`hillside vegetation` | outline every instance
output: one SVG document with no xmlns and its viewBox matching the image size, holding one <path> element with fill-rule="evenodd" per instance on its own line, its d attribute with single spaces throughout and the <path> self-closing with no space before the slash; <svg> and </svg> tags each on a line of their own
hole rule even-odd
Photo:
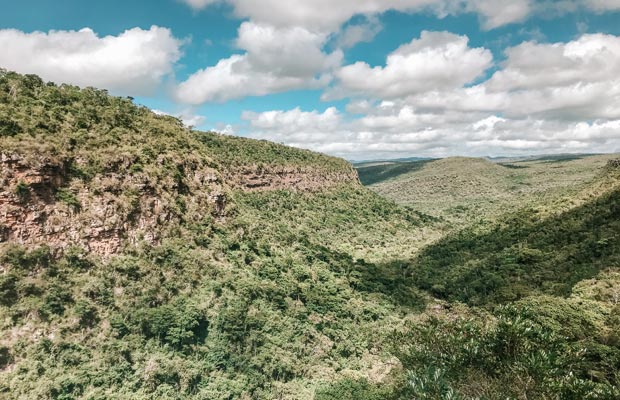
<svg viewBox="0 0 620 400">
<path fill-rule="evenodd" d="M 37 77 L 1 71 L 0 84 L 0 398 L 15 399 L 499 399 L 619 399 L 620 315 L 618 168 L 604 157 L 548 164 L 549 173 L 539 161 L 501 165 L 469 159 L 429 161 L 389 172 L 392 179 L 427 173 L 425 192 L 398 192 L 415 200 L 403 206 L 362 186 L 349 162 L 267 142 L 188 130 L 175 118 L 157 115 L 127 99 L 112 97 L 100 90 L 45 83 Z M 454 212 L 464 198 L 449 195 L 452 184 L 464 191 L 468 212 Z M 446 184 L 433 168 L 454 171 Z M 528 169 L 522 184 L 510 181 Z M 520 189 L 531 202 L 514 197 Z M 477 198 L 489 206 L 474 207 Z"/>
<path fill-rule="evenodd" d="M 34 76 L 0 74 L 0 138 L 4 184 L 0 195 L 2 244 L 0 259 L 0 395 L 18 399 L 65 398 L 312 398 L 317 386 L 347 376 L 387 380 L 390 356 L 382 350 L 382 340 L 406 309 L 421 306 L 423 296 L 392 278 L 370 275 L 366 259 L 395 253 L 429 223 L 424 215 L 402 209 L 360 186 L 350 164 L 342 160 L 270 143 L 186 130 L 176 118 L 157 116 L 127 99 L 110 97 L 103 91 L 46 84 Z"/>
<path fill-rule="evenodd" d="M 383 196 L 403 205 L 407 205 L 434 216 L 444 218 L 457 228 L 479 220 L 489 221 L 504 213 L 526 207 L 548 204 L 554 209 L 561 206 L 558 202 L 569 202 L 583 190 L 596 181 L 608 161 L 617 157 L 613 155 L 599 155 L 595 156 L 581 156 L 545 157 L 537 159 L 507 160 L 497 163 L 482 159 L 458 157 L 436 160 L 405 162 L 358 168 L 361 182 Z"/>
</svg>

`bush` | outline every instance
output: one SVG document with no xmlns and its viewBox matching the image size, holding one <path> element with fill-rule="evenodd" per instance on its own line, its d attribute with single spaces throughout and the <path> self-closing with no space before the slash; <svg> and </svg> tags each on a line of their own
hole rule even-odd
<svg viewBox="0 0 620 400">
<path fill-rule="evenodd" d="M 61 202 L 64 203 L 78 212 L 81 208 L 81 205 L 75 193 L 73 193 L 70 189 L 64 188 L 59 188 L 55 194 L 56 199 Z"/>
<path fill-rule="evenodd" d="M 4 346 L 0 346 L 0 370 L 3 369 L 13 362 L 13 357 L 9 348 Z"/>
<path fill-rule="evenodd" d="M 142 332 L 147 338 L 157 338 L 163 343 L 168 344 L 177 349 L 182 349 L 186 346 L 204 341 L 207 334 L 208 322 L 203 314 L 193 306 L 181 300 L 173 304 L 167 304 L 144 312 L 138 317 Z"/>
<path fill-rule="evenodd" d="M 315 400 L 382 400 L 387 399 L 388 393 L 385 388 L 381 388 L 370 384 L 366 379 L 356 380 L 347 378 L 322 388 L 318 389 L 315 396 Z"/>
<path fill-rule="evenodd" d="M 14 191 L 18 198 L 19 198 L 20 202 L 24 203 L 28 201 L 30 197 L 30 186 L 23 182 L 24 181 L 19 181 L 15 187 Z"/>
<path fill-rule="evenodd" d="M 40 310 L 45 317 L 53 314 L 58 315 L 62 315 L 66 309 L 66 305 L 74 301 L 70 291 L 65 287 L 58 284 L 52 284 L 48 289 L 46 295 L 43 300 L 43 304 Z"/>
<path fill-rule="evenodd" d="M 79 318 L 79 322 L 80 326 L 85 327 L 89 327 L 94 325 L 97 321 L 97 311 L 96 307 L 87 301 L 81 300 L 76 303 L 74 308 L 75 314 Z"/>
</svg>

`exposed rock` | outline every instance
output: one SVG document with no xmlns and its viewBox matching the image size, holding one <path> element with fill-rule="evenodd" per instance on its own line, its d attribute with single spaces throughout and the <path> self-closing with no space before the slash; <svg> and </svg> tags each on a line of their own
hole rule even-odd
<svg viewBox="0 0 620 400">
<path fill-rule="evenodd" d="M 168 235 L 177 235 L 185 223 L 209 218 L 222 222 L 226 220 L 227 192 L 230 188 L 246 191 L 285 190 L 314 192 L 342 184 L 359 183 L 357 173 L 353 168 L 336 172 L 329 172 L 314 168 L 274 167 L 266 168 L 247 166 L 225 173 L 225 184 L 218 171 L 208 166 L 198 157 L 188 157 L 180 163 L 173 158 L 161 154 L 155 161 L 158 173 L 129 172 L 136 157 L 122 155 L 105 165 L 102 172 L 87 180 L 77 176 L 72 176 L 70 171 L 84 167 L 87 162 L 81 159 L 58 159 L 2 153 L 0 157 L 0 242 L 11 242 L 26 245 L 46 245 L 60 253 L 70 245 L 77 245 L 99 255 L 106 256 L 117 253 L 125 246 L 143 242 L 155 245 Z"/>
<path fill-rule="evenodd" d="M 188 161 L 182 167 L 187 173 L 180 183 L 170 178 L 156 181 L 146 174 L 128 174 L 124 165 L 119 172 L 111 172 L 96 176 L 87 184 L 79 179 L 71 179 L 69 172 L 72 160 L 55 160 L 43 157 L 33 159 L 14 154 L 0 154 L 1 185 L 0 190 L 0 242 L 11 242 L 27 245 L 46 245 L 59 252 L 71 245 L 78 245 L 94 253 L 104 256 L 116 253 L 125 245 L 141 242 L 156 244 L 184 219 L 191 220 L 207 216 L 221 218 L 225 216 L 226 197 L 216 170 Z M 76 204 L 68 204 L 57 196 L 60 190 L 71 193 Z M 181 199 L 184 209 L 179 210 Z"/>
<path fill-rule="evenodd" d="M 278 167 L 262 168 L 247 166 L 236 171 L 230 172 L 226 175 L 227 182 L 236 188 L 246 191 L 275 190 L 291 190 L 305 192 L 315 192 L 342 184 L 359 183 L 359 179 L 357 173 L 353 167 L 348 170 L 332 172 L 328 172 L 313 168 Z"/>
</svg>

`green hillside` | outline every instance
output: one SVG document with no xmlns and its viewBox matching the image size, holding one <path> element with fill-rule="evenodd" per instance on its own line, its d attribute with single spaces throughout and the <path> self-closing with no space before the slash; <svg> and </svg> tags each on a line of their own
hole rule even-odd
<svg viewBox="0 0 620 400">
<path fill-rule="evenodd" d="M 27 235 L 5 218 L 0 223 L 4 237 L 1 256 L 0 307 L 0 393 L 11 398 L 277 398 L 312 398 L 317 386 L 345 376 L 368 378 L 373 367 L 390 359 L 379 343 L 406 308 L 418 307 L 422 296 L 412 289 L 367 273 L 367 259 L 392 256 L 431 221 L 415 212 L 407 211 L 361 187 L 350 165 L 342 160 L 270 143 L 190 131 L 174 118 L 158 116 L 126 99 L 114 98 L 98 90 L 46 84 L 36 77 L 2 73 L 0 80 L 1 151 L 5 178 L 1 206 L 11 215 L 46 214 Z M 264 188 L 244 185 L 240 175 L 267 179 Z M 101 212 L 108 213 L 100 234 L 92 233 Z M 54 236 L 53 229 L 76 236 L 70 241 Z M 120 247 L 110 247 L 110 236 L 119 234 Z M 141 220 L 154 226 L 140 227 Z M 386 379 L 387 372 L 373 379 Z"/>
<path fill-rule="evenodd" d="M 520 208 L 565 201 L 572 198 L 595 181 L 609 160 L 618 157 L 613 155 L 598 155 L 594 156 L 554 157 L 519 160 L 504 160 L 500 164 L 483 159 L 457 157 L 438 160 L 409 162 L 358 168 L 361 182 L 379 194 L 400 204 L 407 205 L 434 216 L 444 218 L 458 228 L 480 218 L 492 219 L 510 210 L 515 211 Z"/>
<path fill-rule="evenodd" d="M 370 189 L 361 186 L 354 168 L 344 160 L 266 142 L 189 130 L 176 118 L 157 115 L 127 99 L 112 97 L 100 90 L 47 83 L 34 76 L 1 71 L 0 84 L 0 399 L 497 399 L 501 398 L 608 399 L 619 398 L 620 326 L 618 260 L 618 169 L 608 156 L 554 162 L 539 160 L 500 165 L 473 159 L 436 160 L 360 172 L 361 181 L 375 180 Z M 404 181 L 422 183 L 417 190 L 403 184 L 390 194 L 381 190 Z"/>
</svg>

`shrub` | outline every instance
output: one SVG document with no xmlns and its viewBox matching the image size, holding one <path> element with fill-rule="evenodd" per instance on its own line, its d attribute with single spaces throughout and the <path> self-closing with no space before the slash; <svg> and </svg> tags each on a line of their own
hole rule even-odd
<svg viewBox="0 0 620 400">
<path fill-rule="evenodd" d="M 7 366 L 13 362 L 13 357 L 9 348 L 4 346 L 0 346 L 0 370 L 5 368 Z"/>
<path fill-rule="evenodd" d="M 19 198 L 20 202 L 24 203 L 28 201 L 30 197 L 30 186 L 23 182 L 24 181 L 19 181 L 15 187 L 14 191 L 18 198 Z"/>
<path fill-rule="evenodd" d="M 381 388 L 371 384 L 366 379 L 357 380 L 346 378 L 324 387 L 317 390 L 315 397 L 316 400 L 383 400 L 387 398 L 388 394 L 385 388 Z"/>
<path fill-rule="evenodd" d="M 176 303 L 164 305 L 144 312 L 138 317 L 142 332 L 146 337 L 159 339 L 162 342 L 168 344 L 177 349 L 181 349 L 188 345 L 195 344 L 204 340 L 207 334 L 208 323 L 204 315 L 192 305 L 188 304 L 184 301 L 177 301 Z"/>
<path fill-rule="evenodd" d="M 85 327 L 89 327 L 94 325 L 97 321 L 97 311 L 96 307 L 87 301 L 81 300 L 76 303 L 74 308 L 75 314 L 79 318 L 79 322 L 80 326 Z"/>
<path fill-rule="evenodd" d="M 81 210 L 81 205 L 75 193 L 73 193 L 70 189 L 64 188 L 59 188 L 55 194 L 56 199 L 61 202 L 67 205 L 77 211 Z"/>
<path fill-rule="evenodd" d="M 48 289 L 42 306 L 40 310 L 44 316 L 48 316 L 53 314 L 57 315 L 61 315 L 64 313 L 67 304 L 72 302 L 73 300 L 72 296 L 69 290 L 66 288 L 57 284 L 52 284 Z"/>
</svg>

